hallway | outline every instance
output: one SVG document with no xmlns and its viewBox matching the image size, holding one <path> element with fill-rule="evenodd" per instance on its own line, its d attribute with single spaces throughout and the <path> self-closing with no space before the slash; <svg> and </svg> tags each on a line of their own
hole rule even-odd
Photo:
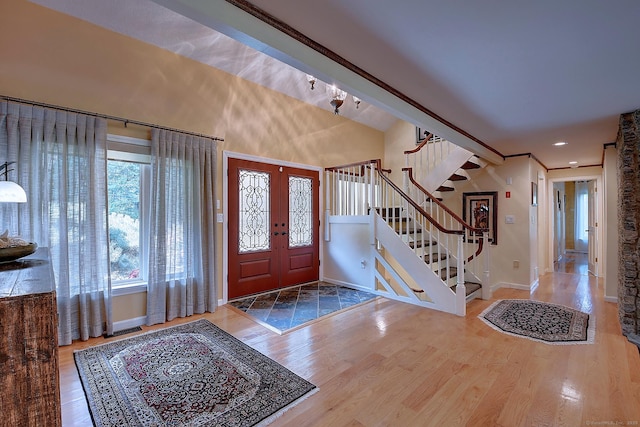
<svg viewBox="0 0 640 427">
<path fill-rule="evenodd" d="M 569 273 L 583 275 L 588 275 L 588 257 L 587 253 L 579 252 L 567 252 L 562 258 L 561 260 L 554 263 L 554 271 L 556 272 Z"/>
</svg>

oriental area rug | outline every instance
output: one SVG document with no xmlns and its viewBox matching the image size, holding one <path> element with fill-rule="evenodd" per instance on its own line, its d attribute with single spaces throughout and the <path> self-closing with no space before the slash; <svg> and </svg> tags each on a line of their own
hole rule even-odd
<svg viewBox="0 0 640 427">
<path fill-rule="evenodd" d="M 199 320 L 74 352 L 74 357 L 89 405 L 92 418 L 96 426 L 249 426 L 269 424 L 286 409 L 317 391 L 315 386 L 217 327 L 207 320 Z"/>
<path fill-rule="evenodd" d="M 480 319 L 495 330 L 511 335 L 521 337 L 548 344 L 558 345 L 579 344 L 593 344 L 595 336 L 595 319 L 586 313 L 561 305 L 537 301 L 516 299 L 514 300 L 499 300 L 491 305 L 479 315 Z"/>
</svg>

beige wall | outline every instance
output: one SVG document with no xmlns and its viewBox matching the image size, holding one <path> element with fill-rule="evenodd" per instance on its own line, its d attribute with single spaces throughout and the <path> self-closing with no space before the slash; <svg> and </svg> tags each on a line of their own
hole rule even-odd
<svg viewBox="0 0 640 427">
<path fill-rule="evenodd" d="M 330 111 L 314 107 L 226 73 L 133 39 L 111 32 L 78 19 L 20 0 L 4 0 L 0 5 L 0 94 L 8 96 L 109 115 L 225 138 L 218 151 L 218 198 L 222 197 L 222 151 L 226 150 L 315 166 L 331 166 L 384 156 L 384 133 L 335 115 Z M 127 296 L 114 299 L 114 317 L 116 321 L 144 315 L 144 297 Z M 120 122 L 112 122 L 108 132 L 143 137 L 149 133 L 146 129 L 130 125 L 126 130 Z M 218 229 L 220 250 L 222 224 Z"/>
<path fill-rule="evenodd" d="M 531 285 L 532 257 L 532 250 L 530 221 L 531 209 L 530 203 L 531 197 L 530 159 L 526 155 L 507 159 L 502 165 L 488 165 L 483 169 L 470 172 L 471 180 L 461 185 L 457 183 L 455 195 L 449 196 L 446 200 L 450 207 L 454 207 L 456 212 L 461 213 L 462 207 L 462 193 L 467 192 L 490 191 L 497 191 L 497 218 L 498 244 L 490 246 L 491 267 L 491 285 L 510 286 L 527 288 Z M 515 219 L 514 224 L 506 224 L 505 217 L 511 214 Z M 506 197 L 506 191 L 510 192 L 510 198 Z M 518 261 L 518 267 L 514 266 L 514 261 Z M 509 177 L 512 184 L 507 184 Z"/>
<path fill-rule="evenodd" d="M 565 248 L 568 250 L 575 250 L 575 217 L 576 213 L 575 206 L 575 181 L 567 181 L 565 184 L 565 194 L 566 198 L 565 211 Z"/>
</svg>

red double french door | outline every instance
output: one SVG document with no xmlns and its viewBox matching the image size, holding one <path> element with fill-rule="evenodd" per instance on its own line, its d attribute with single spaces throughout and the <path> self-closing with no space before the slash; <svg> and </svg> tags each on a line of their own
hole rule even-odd
<svg viewBox="0 0 640 427">
<path fill-rule="evenodd" d="M 308 170 L 238 159 L 229 159 L 228 168 L 229 172 L 228 187 L 229 200 L 228 295 L 230 299 L 317 280 L 319 276 L 319 180 L 317 171 Z"/>
</svg>

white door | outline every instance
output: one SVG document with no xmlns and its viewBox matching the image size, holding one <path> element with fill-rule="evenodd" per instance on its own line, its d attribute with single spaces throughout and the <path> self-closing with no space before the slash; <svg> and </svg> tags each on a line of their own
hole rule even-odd
<svg viewBox="0 0 640 427">
<path fill-rule="evenodd" d="M 597 266 L 597 226 L 598 222 L 597 213 L 597 200 L 596 195 L 597 191 L 595 179 L 588 181 L 588 259 L 588 272 L 596 276 L 598 275 Z"/>
</svg>

